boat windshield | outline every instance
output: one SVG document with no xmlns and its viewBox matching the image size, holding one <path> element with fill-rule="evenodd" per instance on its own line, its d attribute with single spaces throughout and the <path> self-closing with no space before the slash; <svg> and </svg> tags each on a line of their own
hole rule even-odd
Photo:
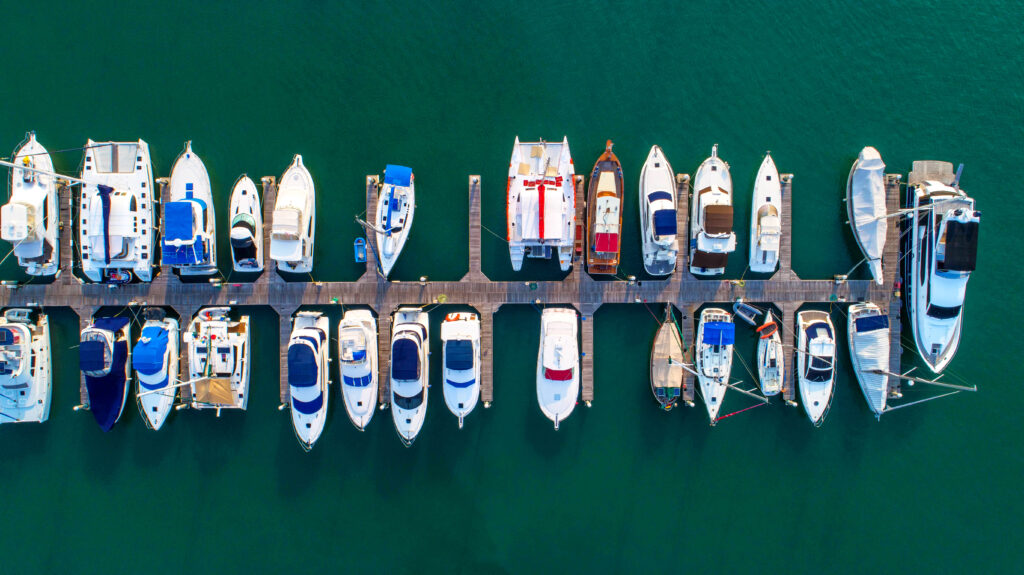
<svg viewBox="0 0 1024 575">
<path fill-rule="evenodd" d="M 927 315 L 932 318 L 941 320 L 954 318 L 958 316 L 962 307 L 961 305 L 953 306 L 943 306 L 936 304 L 929 304 L 927 311 Z"/>
<path fill-rule="evenodd" d="M 418 393 L 410 397 L 406 397 L 395 393 L 393 402 L 395 406 L 403 409 L 410 410 L 418 408 L 423 402 L 423 390 L 421 389 Z"/>
</svg>

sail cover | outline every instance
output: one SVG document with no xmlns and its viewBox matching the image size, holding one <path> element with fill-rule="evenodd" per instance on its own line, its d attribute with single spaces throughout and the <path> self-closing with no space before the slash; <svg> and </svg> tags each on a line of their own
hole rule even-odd
<svg viewBox="0 0 1024 575">
<path fill-rule="evenodd" d="M 848 201 L 853 229 L 865 256 L 870 260 L 877 260 L 882 257 L 887 232 L 886 205 L 884 182 L 884 164 L 877 150 L 872 147 L 862 149 L 853 171 L 848 192 Z"/>
<path fill-rule="evenodd" d="M 133 366 L 141 375 L 154 375 L 160 372 L 164 366 L 164 359 L 169 342 L 167 329 L 157 326 L 148 326 L 143 329 L 140 339 L 133 350 L 132 361 Z"/>
<path fill-rule="evenodd" d="M 473 352 L 473 343 L 469 340 L 455 340 L 449 341 L 445 344 L 445 355 L 446 367 L 452 370 L 459 371 L 471 369 L 473 366 L 474 353 Z"/>
<path fill-rule="evenodd" d="M 388 164 L 385 169 L 384 180 L 384 184 L 391 184 L 395 186 L 409 187 L 412 179 L 412 169 L 408 167 Z"/>
<path fill-rule="evenodd" d="M 946 227 L 946 248 L 944 266 L 946 270 L 968 272 L 974 270 L 976 266 L 978 233 L 979 223 L 975 221 L 971 222 L 949 221 Z"/>
<path fill-rule="evenodd" d="M 415 342 L 409 339 L 399 339 L 394 342 L 392 352 L 392 378 L 396 380 L 404 381 L 419 380 L 419 352 L 418 347 Z"/>
<path fill-rule="evenodd" d="M 706 322 L 704 326 L 702 343 L 709 345 L 733 345 L 735 337 L 734 324 L 729 322 Z"/>
<path fill-rule="evenodd" d="M 875 413 L 881 413 L 885 408 L 889 376 L 871 372 L 888 370 L 890 348 L 889 343 L 888 318 L 885 314 L 856 318 L 856 332 L 851 334 L 854 356 L 853 361 L 865 398 Z"/>
</svg>

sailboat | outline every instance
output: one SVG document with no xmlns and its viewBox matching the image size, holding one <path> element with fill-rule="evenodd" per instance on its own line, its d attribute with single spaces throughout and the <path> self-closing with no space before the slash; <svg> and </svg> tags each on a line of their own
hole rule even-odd
<svg viewBox="0 0 1024 575">
<path fill-rule="evenodd" d="M 167 317 L 161 308 L 151 308 L 146 310 L 147 318 L 144 324 L 138 341 L 132 351 L 132 364 L 137 376 L 136 398 L 140 412 L 149 429 L 159 430 L 165 422 L 174 404 L 179 366 L 179 325 L 176 319 Z"/>
<path fill-rule="evenodd" d="M 886 215 L 886 196 L 884 178 L 885 165 L 878 151 L 872 147 L 864 147 L 851 169 L 847 184 L 846 201 L 849 222 L 857 243 L 865 257 L 874 280 L 880 286 L 883 282 L 882 257 L 884 250 L 888 225 Z"/>
<path fill-rule="evenodd" d="M 522 142 L 516 137 L 509 166 L 507 189 L 507 238 L 513 271 L 520 271 L 525 257 L 549 259 L 556 254 L 563 273 L 571 269 L 576 229 L 575 171 L 566 137 L 559 143 L 539 142 Z"/>
<path fill-rule="evenodd" d="M 0 319 L 0 423 L 45 422 L 48 418 L 51 404 L 52 388 L 52 369 L 50 335 L 47 315 L 40 310 L 25 308 L 6 309 Z"/>
<path fill-rule="evenodd" d="M 639 190 L 640 221 L 644 267 L 647 273 L 654 276 L 668 275 L 674 272 L 678 253 L 677 226 L 677 200 L 674 173 L 661 148 L 655 144 L 651 149 L 641 171 Z"/>
<path fill-rule="evenodd" d="M 346 311 L 339 325 L 339 356 L 341 361 L 342 397 L 348 417 L 356 428 L 363 432 L 371 420 L 378 402 L 378 378 L 377 325 L 376 320 L 370 311 L 361 309 Z"/>
<path fill-rule="evenodd" d="M 760 167 L 755 180 L 753 195 L 751 223 L 750 256 L 749 265 L 750 271 L 758 273 L 773 273 L 778 265 L 781 234 L 782 195 L 778 171 L 770 153 L 767 153 Z"/>
<path fill-rule="evenodd" d="M 817 427 L 822 424 L 832 401 L 834 390 L 836 354 L 835 343 L 835 332 L 831 318 L 827 312 L 812 310 L 798 312 L 797 319 L 798 338 L 797 369 L 798 385 L 802 404 L 811 422 Z"/>
<path fill-rule="evenodd" d="M 735 339 L 735 326 L 731 314 L 719 308 L 709 308 L 702 311 L 697 336 L 697 346 L 695 357 L 696 369 L 703 399 L 712 425 L 717 423 L 718 416 L 728 385 L 731 369 L 733 350 Z"/>
<path fill-rule="evenodd" d="M 260 198 L 254 182 L 244 173 L 234 184 L 230 200 L 230 240 L 233 270 L 239 272 L 262 272 L 264 268 L 263 255 L 263 216 Z"/>
<path fill-rule="evenodd" d="M 81 333 L 81 339 L 79 347 L 79 358 L 80 368 L 84 375 L 88 396 L 89 408 L 100 428 L 105 432 L 109 431 L 118 420 L 123 412 L 130 384 L 131 327 L 129 317 L 105 317 L 94 319 Z"/>
<path fill-rule="evenodd" d="M 410 447 L 417 437 L 424 423 L 428 403 L 429 377 L 429 315 L 418 308 L 400 308 L 394 313 L 391 346 L 391 369 L 390 376 L 391 408 L 394 425 L 403 445 Z"/>
<path fill-rule="evenodd" d="M 588 228 L 586 236 L 587 271 L 592 274 L 614 275 L 617 271 L 620 255 L 623 189 L 622 165 L 612 150 L 613 142 L 608 140 L 604 151 L 597 161 L 591 174 L 587 204 L 588 220 Z"/>
<path fill-rule="evenodd" d="M 278 268 L 282 271 L 293 273 L 308 273 L 312 272 L 315 231 L 315 187 L 310 173 L 303 164 L 302 156 L 297 154 L 292 163 L 282 176 L 277 192 L 277 199 L 274 209 L 270 245 L 270 257 L 277 262 Z"/>
<path fill-rule="evenodd" d="M 716 143 L 712 149 L 711 156 L 700 165 L 694 178 L 694 193 L 690 226 L 690 273 L 697 275 L 719 275 L 724 273 L 728 258 L 728 254 L 735 250 L 736 236 L 732 229 L 733 219 L 732 192 L 732 183 L 728 164 L 719 158 L 717 154 L 718 147 Z"/>
<path fill-rule="evenodd" d="M 10 194 L 8 202 L 0 210 L 0 237 L 14 245 L 13 253 L 26 274 L 33 276 L 50 276 L 57 273 L 59 265 L 59 251 L 58 236 L 59 220 L 57 183 L 53 173 L 53 164 L 48 152 L 37 140 L 34 132 L 29 132 L 25 140 L 14 153 L 10 177 Z"/>
<path fill-rule="evenodd" d="M 452 414 L 457 417 L 459 428 L 463 427 L 464 418 L 477 406 L 480 390 L 481 361 L 480 322 L 479 317 L 473 313 L 449 313 L 441 325 L 441 337 L 443 349 L 443 393 L 445 402 Z"/>
<path fill-rule="evenodd" d="M 189 357 L 189 382 L 191 390 L 190 407 L 194 409 L 214 409 L 218 418 L 224 409 L 246 410 L 250 378 L 250 337 L 249 316 L 242 315 L 238 320 L 231 319 L 231 307 L 211 307 L 201 309 L 191 321 L 183 338 L 188 347 Z"/>
<path fill-rule="evenodd" d="M 770 310 L 765 314 L 765 322 L 756 330 L 759 336 L 757 356 L 758 377 L 762 393 L 766 396 L 777 395 L 781 390 L 784 378 L 785 357 L 784 350 L 779 333 L 778 325 L 775 321 Z"/>
<path fill-rule="evenodd" d="M 673 316 L 671 304 L 666 304 L 665 318 L 660 324 L 655 337 L 651 352 L 650 367 L 651 390 L 655 399 L 664 410 L 669 411 L 677 404 L 681 394 L 683 378 L 683 364 L 684 358 L 682 341 Z"/>
<path fill-rule="evenodd" d="M 537 366 L 537 395 L 540 408 L 543 414 L 554 423 L 555 431 L 572 412 L 576 404 L 580 391 L 580 378 L 579 369 L 580 357 L 577 339 L 578 329 L 578 314 L 575 309 L 563 308 L 544 308 L 541 318 L 541 332 Z"/>
<path fill-rule="evenodd" d="M 387 278 L 401 253 L 412 227 L 415 208 L 415 193 L 414 176 L 411 168 L 395 165 L 387 165 L 384 174 L 384 183 L 379 196 L 376 215 L 376 239 L 378 250 L 380 269 L 383 276 Z"/>
<path fill-rule="evenodd" d="M 191 141 L 186 141 L 184 149 L 178 157 L 171 172 L 168 198 L 162 198 L 163 205 L 161 246 L 162 250 L 162 263 L 176 269 L 182 276 L 209 275 L 216 273 L 216 220 L 210 180 L 204 164 L 191 148 Z"/>
<path fill-rule="evenodd" d="M 319 438 L 324 428 L 328 411 L 329 389 L 328 363 L 329 359 L 329 318 L 319 312 L 299 312 L 294 319 L 287 352 L 288 377 L 291 418 L 295 434 L 302 448 L 308 452 Z"/>
<path fill-rule="evenodd" d="M 878 418 L 887 408 L 887 400 L 889 385 L 889 377 L 887 373 L 889 369 L 890 344 L 889 319 L 875 303 L 867 302 L 851 305 L 848 311 L 848 338 L 853 367 L 859 384 L 870 409 Z"/>
</svg>

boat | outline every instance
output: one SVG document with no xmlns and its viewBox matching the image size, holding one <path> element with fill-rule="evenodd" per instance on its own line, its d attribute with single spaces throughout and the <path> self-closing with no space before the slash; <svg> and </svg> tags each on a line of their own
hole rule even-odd
<svg viewBox="0 0 1024 575">
<path fill-rule="evenodd" d="M 733 311 L 734 315 L 752 326 L 756 325 L 756 321 L 762 312 L 757 308 L 742 301 L 742 297 L 733 304 Z"/>
<path fill-rule="evenodd" d="M 6 309 L 0 319 L 0 423 L 45 422 L 49 415 L 52 393 L 52 368 L 50 334 L 47 315 L 40 310 L 25 308 Z"/>
<path fill-rule="evenodd" d="M 376 320 L 370 311 L 358 309 L 346 311 L 339 325 L 339 356 L 341 361 L 342 397 L 349 419 L 360 431 L 364 430 L 372 418 L 378 402 L 378 378 L 377 325 Z"/>
<path fill-rule="evenodd" d="M 707 276 L 724 274 L 728 259 L 728 254 L 735 250 L 736 236 L 732 229 L 733 219 L 732 192 L 732 183 L 728 164 L 719 158 L 717 154 L 718 147 L 716 143 L 712 149 L 711 156 L 700 165 L 694 178 L 693 188 L 696 190 L 692 201 L 692 209 L 690 227 L 690 270 L 691 274 Z"/>
<path fill-rule="evenodd" d="M 683 366 L 684 358 L 682 340 L 674 319 L 671 304 L 666 304 L 665 318 L 660 324 L 655 337 L 651 352 L 650 369 L 651 390 L 655 399 L 664 410 L 668 411 L 676 406 L 681 395 L 684 375 Z"/>
<path fill-rule="evenodd" d="M 408 448 L 415 441 L 424 423 L 428 403 L 429 375 L 429 315 L 418 308 L 400 308 L 394 313 L 391 346 L 390 396 L 392 416 L 396 430 L 403 444 Z"/>
<path fill-rule="evenodd" d="M 980 212 L 975 210 L 975 201 L 959 188 L 957 177 L 951 177 L 953 165 L 943 162 L 914 162 L 914 169 L 908 182 L 908 203 L 912 210 L 908 225 L 909 256 L 905 258 L 909 285 L 906 294 L 915 344 L 923 360 L 934 373 L 941 373 L 955 355 L 960 339 L 967 284 L 976 266 Z M 925 172 L 929 164 L 942 166 L 940 179 L 920 178 L 915 174 Z"/>
<path fill-rule="evenodd" d="M 509 167 L 507 189 L 507 237 L 513 271 L 520 271 L 525 257 L 547 259 L 557 256 L 561 270 L 566 273 L 571 267 L 576 234 L 575 207 L 575 171 L 566 137 L 559 143 L 550 143 L 542 141 L 521 143 L 516 136 Z"/>
<path fill-rule="evenodd" d="M 697 335 L 697 347 L 695 351 L 695 365 L 702 396 L 712 425 L 716 424 L 725 393 L 728 388 L 732 362 L 733 349 L 735 341 L 735 326 L 731 314 L 721 308 L 706 308 L 701 314 Z"/>
<path fill-rule="evenodd" d="M 678 253 L 677 226 L 677 200 L 674 173 L 661 148 L 655 144 L 651 149 L 641 171 L 639 190 L 639 208 L 643 259 L 645 269 L 648 274 L 655 276 L 669 275 L 674 272 Z"/>
<path fill-rule="evenodd" d="M 890 347 L 889 318 L 875 303 L 866 302 L 851 305 L 848 311 L 848 339 L 853 367 L 859 384 L 869 407 L 878 419 L 886 409 L 889 384 L 888 380 Z"/>
<path fill-rule="evenodd" d="M 831 318 L 827 312 L 812 310 L 797 313 L 798 346 L 797 351 L 797 374 L 800 397 L 806 413 L 813 424 L 818 428 L 823 422 L 829 409 L 834 392 L 836 352 L 835 345 L 835 332 Z"/>
<path fill-rule="evenodd" d="M 781 391 L 784 379 L 785 367 L 785 354 L 779 331 L 779 326 L 774 319 L 770 310 L 765 313 L 765 322 L 756 330 L 759 337 L 757 355 L 757 362 L 758 376 L 761 392 L 767 397 L 776 395 Z"/>
<path fill-rule="evenodd" d="M 864 256 L 875 282 L 879 285 L 883 284 L 882 258 L 886 241 L 887 230 L 886 197 L 884 178 L 885 165 L 878 151 L 872 147 L 864 147 L 853 165 L 848 178 L 846 194 L 846 203 L 848 219 L 856 241 Z"/>
<path fill-rule="evenodd" d="M 262 272 L 264 268 L 263 245 L 263 215 L 260 198 L 254 181 L 243 173 L 233 186 L 230 202 L 230 241 L 233 270 L 239 272 Z"/>
<path fill-rule="evenodd" d="M 138 341 L 132 351 L 132 365 L 137 377 L 136 400 L 144 421 L 150 429 L 159 430 L 165 422 L 173 407 L 177 391 L 177 382 L 179 363 L 179 325 L 176 319 L 167 317 L 161 308 L 150 308 L 145 311 L 147 318 L 144 324 Z"/>
<path fill-rule="evenodd" d="M 580 357 L 577 339 L 578 329 L 578 314 L 575 309 L 563 308 L 544 308 L 541 318 L 541 332 L 537 366 L 537 395 L 540 408 L 543 414 L 554 423 L 555 431 L 572 412 L 576 404 L 580 391 L 580 376 L 579 371 Z"/>
<path fill-rule="evenodd" d="M 87 391 L 89 408 L 101 430 L 107 433 L 120 418 L 125 405 L 130 383 L 131 327 L 129 317 L 104 317 L 94 319 L 81 333 L 79 349 L 79 358 L 80 368 L 84 376 Z"/>
<path fill-rule="evenodd" d="M 387 165 L 384 174 L 384 182 L 379 196 L 376 215 L 376 240 L 378 252 L 378 260 L 381 274 L 387 278 L 398 259 L 411 231 L 415 209 L 415 193 L 414 176 L 411 168 L 395 165 Z"/>
<path fill-rule="evenodd" d="M 767 153 L 759 169 L 754 184 L 751 221 L 750 255 L 749 266 L 751 272 L 762 273 L 773 273 L 778 267 L 781 234 L 782 194 L 778 171 L 770 153 Z"/>
<path fill-rule="evenodd" d="M 464 419 L 477 405 L 480 394 L 481 360 L 480 319 L 476 313 L 448 313 L 441 325 L 441 337 L 443 349 L 443 393 L 445 402 L 452 414 L 457 417 L 459 428 L 463 427 Z"/>
<path fill-rule="evenodd" d="M 48 152 L 37 140 L 34 132 L 29 132 L 25 140 L 14 153 L 10 175 L 10 194 L 8 202 L 0 210 L 0 237 L 13 244 L 13 253 L 26 274 L 33 276 L 51 276 L 57 273 L 59 266 L 59 246 L 58 239 L 59 219 L 57 182 L 51 157 Z"/>
<path fill-rule="evenodd" d="M 320 437 L 326 422 L 329 400 L 329 318 L 321 313 L 307 311 L 298 313 L 293 319 L 293 325 L 287 351 L 287 363 L 291 419 L 296 437 L 304 450 L 308 452 Z"/>
<path fill-rule="evenodd" d="M 214 409 L 218 418 L 224 409 L 246 410 L 250 379 L 250 335 L 249 316 L 243 315 L 237 320 L 231 319 L 231 307 L 211 307 L 201 309 L 193 319 L 184 335 L 184 342 L 188 345 L 189 359 L 189 380 L 191 392 L 190 407 L 194 409 Z"/>
<path fill-rule="evenodd" d="M 96 142 L 88 139 L 80 178 L 86 183 L 80 187 L 77 240 L 73 243 L 79 246 L 82 272 L 90 281 L 115 284 L 129 283 L 135 279 L 144 282 L 151 282 L 156 240 L 155 222 L 156 200 L 154 196 L 152 170 L 148 144 L 142 140 L 135 142 Z"/>
<path fill-rule="evenodd" d="M 354 261 L 357 263 L 365 263 L 367 259 L 366 242 L 365 238 L 359 237 L 353 241 L 354 257 Z"/>
<path fill-rule="evenodd" d="M 184 149 L 176 160 L 171 172 L 168 197 L 162 199 L 162 264 L 170 266 L 183 276 L 211 275 L 217 272 L 216 261 L 216 220 L 211 186 L 207 170 L 201 160 L 192 150 L 190 141 L 186 141 Z"/>
<path fill-rule="evenodd" d="M 622 165 L 612 150 L 613 143 L 609 139 L 606 143 L 606 149 L 598 159 L 591 174 L 587 204 L 587 216 L 588 228 L 586 236 L 587 271 L 592 274 L 614 275 L 617 271 L 620 257 L 621 242 L 623 186 Z"/>
<path fill-rule="evenodd" d="M 292 163 L 282 176 L 278 187 L 276 203 L 274 209 L 270 245 L 270 257 L 277 262 L 278 268 L 282 271 L 293 273 L 308 273 L 312 272 L 315 231 L 315 187 L 311 175 L 304 165 L 301 155 L 296 154 Z"/>
</svg>

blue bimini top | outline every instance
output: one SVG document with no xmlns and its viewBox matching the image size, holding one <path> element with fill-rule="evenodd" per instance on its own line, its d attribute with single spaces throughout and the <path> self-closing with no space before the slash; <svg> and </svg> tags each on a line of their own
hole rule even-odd
<svg viewBox="0 0 1024 575">
<path fill-rule="evenodd" d="M 702 343 L 709 345 L 731 345 L 734 343 L 735 327 L 733 323 L 725 322 L 707 322 L 704 326 Z"/>
</svg>

